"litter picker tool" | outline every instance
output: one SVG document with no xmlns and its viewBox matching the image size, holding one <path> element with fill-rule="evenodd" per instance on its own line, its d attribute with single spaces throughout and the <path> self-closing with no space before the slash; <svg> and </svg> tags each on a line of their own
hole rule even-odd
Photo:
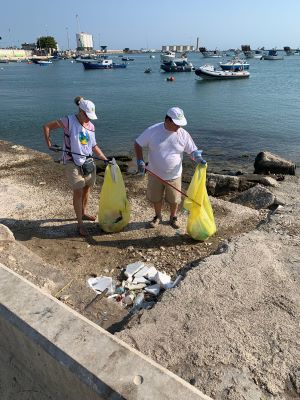
<svg viewBox="0 0 300 400">
<path fill-rule="evenodd" d="M 93 158 L 91 159 L 107 162 L 110 164 L 112 164 L 114 163 L 110 160 L 103 160 L 97 157 L 93 156 L 89 156 L 82 154 L 62 149 L 62 147 L 58 145 L 55 144 L 48 148 L 52 151 L 57 152 L 62 152 L 66 153 L 80 156 L 88 158 Z"/>
<path fill-rule="evenodd" d="M 185 197 L 192 201 L 192 202 L 196 204 L 200 207 L 202 206 L 196 201 L 190 197 L 184 192 L 180 190 L 173 185 L 167 181 L 163 179 L 153 172 L 147 168 L 145 168 L 146 171 L 157 178 L 158 179 L 165 184 L 171 187 L 175 190 L 180 193 Z"/>
</svg>

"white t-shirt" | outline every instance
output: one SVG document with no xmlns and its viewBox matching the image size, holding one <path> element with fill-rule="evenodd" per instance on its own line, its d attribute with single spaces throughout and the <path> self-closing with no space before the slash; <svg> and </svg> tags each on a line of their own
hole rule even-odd
<svg viewBox="0 0 300 400">
<path fill-rule="evenodd" d="M 182 164 L 183 152 L 189 154 L 198 149 L 188 132 L 184 128 L 179 128 L 177 132 L 173 132 L 166 129 L 163 121 L 146 129 L 135 141 L 142 147 L 148 147 L 148 159 L 149 163 L 148 166 L 149 170 L 153 172 L 165 180 L 171 180 L 181 176 L 182 172 Z"/>
<path fill-rule="evenodd" d="M 64 127 L 64 137 L 63 150 L 64 150 L 62 158 L 64 165 L 68 161 L 73 161 L 77 166 L 81 166 L 85 161 L 87 156 L 92 155 L 92 150 L 96 143 L 94 130 L 95 130 L 94 126 L 90 121 L 88 129 L 83 127 L 79 122 L 76 115 L 70 115 L 61 119 Z M 67 153 L 66 151 L 82 154 L 83 156 Z"/>
</svg>

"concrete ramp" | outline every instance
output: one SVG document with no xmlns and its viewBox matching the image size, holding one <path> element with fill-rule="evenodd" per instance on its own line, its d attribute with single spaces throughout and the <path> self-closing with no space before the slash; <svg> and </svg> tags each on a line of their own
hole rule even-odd
<svg viewBox="0 0 300 400">
<path fill-rule="evenodd" d="M 102 400 L 106 399 L 115 400 L 119 399 L 138 400 L 178 400 L 212 400 L 186 382 L 90 321 L 42 291 L 34 285 L 4 266 L 0 263 L 0 400 L 16 399 L 21 400 Z"/>
</svg>

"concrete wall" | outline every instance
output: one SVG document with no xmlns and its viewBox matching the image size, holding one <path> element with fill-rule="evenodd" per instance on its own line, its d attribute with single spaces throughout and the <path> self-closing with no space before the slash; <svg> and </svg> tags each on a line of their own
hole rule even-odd
<svg viewBox="0 0 300 400">
<path fill-rule="evenodd" d="M 81 400 L 124 399 L 135 400 L 160 399 L 169 400 L 195 399 L 209 400 L 209 398 L 183 380 L 154 362 L 50 296 L 43 293 L 35 286 L 0 263 L 0 400 L 7 400 Z"/>
</svg>

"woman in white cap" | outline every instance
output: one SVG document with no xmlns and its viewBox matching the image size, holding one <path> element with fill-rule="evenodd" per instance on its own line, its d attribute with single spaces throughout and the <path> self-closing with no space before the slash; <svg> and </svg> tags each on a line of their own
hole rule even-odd
<svg viewBox="0 0 300 400">
<path fill-rule="evenodd" d="M 97 119 L 94 103 L 79 96 L 74 99 L 75 103 L 79 108 L 77 114 L 71 115 L 46 123 L 43 127 L 45 139 L 48 147 L 52 147 L 50 136 L 52 130 L 60 128 L 64 129 L 64 134 L 62 162 L 65 166 L 66 174 L 69 183 L 73 191 L 73 204 L 78 223 L 78 231 L 80 235 L 87 236 L 87 231 L 84 226 L 83 220 L 95 221 L 96 217 L 92 216 L 87 213 L 87 204 L 91 188 L 94 185 L 96 177 L 96 169 L 94 163 L 88 164 L 91 159 L 87 158 L 93 153 L 102 160 L 108 161 L 102 150 L 98 147 L 95 137 L 95 128 L 91 121 Z"/>
</svg>

